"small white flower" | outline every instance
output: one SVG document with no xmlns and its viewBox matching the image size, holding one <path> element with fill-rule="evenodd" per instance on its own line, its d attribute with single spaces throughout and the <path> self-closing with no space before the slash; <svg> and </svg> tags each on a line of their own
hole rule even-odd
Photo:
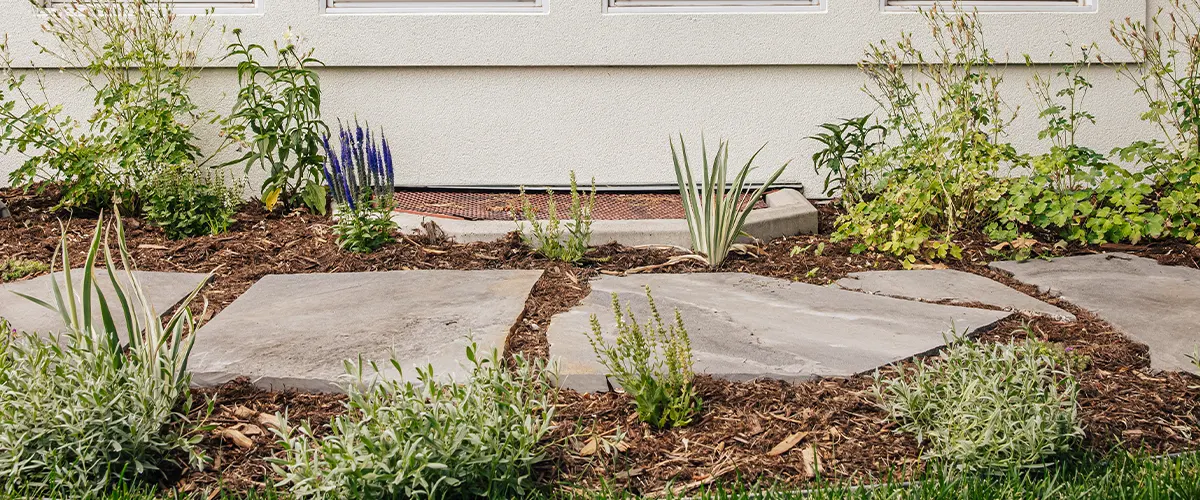
<svg viewBox="0 0 1200 500">
<path fill-rule="evenodd" d="M 293 37 L 294 36 L 290 28 L 290 26 L 284 33 L 282 38 L 286 41 L 290 41 Z"/>
</svg>

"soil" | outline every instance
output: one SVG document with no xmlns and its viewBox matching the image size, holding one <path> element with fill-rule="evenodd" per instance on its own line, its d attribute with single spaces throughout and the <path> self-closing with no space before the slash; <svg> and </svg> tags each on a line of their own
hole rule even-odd
<svg viewBox="0 0 1200 500">
<path fill-rule="evenodd" d="M 801 485 L 809 481 L 814 455 L 824 477 L 857 482 L 888 476 L 909 477 L 922 469 L 919 444 L 896 429 L 871 398 L 869 377 L 836 378 L 794 383 L 767 380 L 736 383 L 699 377 L 696 384 L 705 408 L 697 423 L 678 429 L 653 430 L 636 419 L 629 396 L 619 393 L 587 394 L 560 392 L 551 455 L 536 472 L 543 483 L 566 489 L 594 487 L 602 483 L 645 494 L 662 494 L 668 486 L 684 490 L 715 482 L 738 480 Z M 508 339 L 505 354 L 544 358 L 549 354 L 545 333 L 551 317 L 578 303 L 589 291 L 588 280 L 599 274 L 708 271 L 695 261 L 671 259 L 684 253 L 672 248 L 628 248 L 613 244 L 594 248 L 576 266 L 547 260 L 523 246 L 515 234 L 496 242 L 459 245 L 420 235 L 404 235 L 375 253 L 364 255 L 342 252 L 335 243 L 328 218 L 300 212 L 278 215 L 248 204 L 228 233 L 172 242 L 157 229 L 134 217 L 124 218 L 128 245 L 140 270 L 213 272 L 201 295 L 208 308 L 202 319 L 208 320 L 265 274 L 432 269 L 544 269 Z M 1151 372 L 1146 347 L 1128 340 L 1094 315 L 987 268 L 985 263 L 1000 257 L 981 239 L 964 242 L 963 260 L 917 266 L 953 268 L 986 276 L 1076 314 L 1072 323 L 1014 314 L 980 338 L 990 343 L 1034 336 L 1061 344 L 1091 361 L 1078 375 L 1085 450 L 1105 455 L 1118 447 L 1158 454 L 1200 449 L 1200 378 L 1188 374 Z M 722 269 L 824 285 L 855 271 L 902 268 L 900 261 L 883 253 L 850 253 L 850 243 L 830 241 L 830 223 L 839 213 L 829 205 L 821 205 L 821 233 L 767 241 L 751 253 L 733 254 Z M 258 390 L 243 382 L 195 392 L 192 420 L 212 423 L 220 429 L 255 422 L 239 406 L 267 414 L 286 413 L 291 421 L 309 420 L 319 433 L 334 416 L 344 413 L 344 396 Z M 0 199 L 8 203 L 14 217 L 0 220 L 0 259 L 23 258 L 50 262 L 60 238 L 59 220 L 66 220 L 70 258 L 80 263 L 97 220 L 91 215 L 68 220 L 66 214 L 49 212 L 54 196 L 36 196 L 0 189 Z M 260 488 L 273 477 L 266 459 L 280 452 L 269 431 L 249 437 L 252 444 L 244 449 L 214 431 L 205 434 L 200 446 L 212 460 L 203 470 L 189 469 L 172 474 L 168 487 L 191 491 L 220 484 L 231 489 Z M 1200 248 L 1177 242 L 1157 242 L 1144 245 L 1057 248 L 1038 242 L 1033 251 L 1049 255 L 1069 255 L 1112 250 L 1150 257 L 1164 264 L 1198 267 Z M 796 442 L 787 452 L 773 456 L 767 452 L 791 435 Z M 215 411 L 206 421 L 200 411 L 211 398 Z M 593 437 L 600 445 L 590 454 L 587 444 Z"/>
</svg>

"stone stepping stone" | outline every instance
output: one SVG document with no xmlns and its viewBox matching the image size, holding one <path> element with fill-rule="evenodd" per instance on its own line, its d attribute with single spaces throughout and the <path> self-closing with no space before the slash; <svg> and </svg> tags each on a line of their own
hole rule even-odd
<svg viewBox="0 0 1200 500">
<path fill-rule="evenodd" d="M 65 280 L 61 271 L 50 275 L 46 275 L 27 280 L 0 285 L 0 316 L 8 319 L 12 327 L 19 331 L 54 334 L 66 331 L 66 325 L 58 314 L 11 292 L 19 292 L 55 305 L 50 279 L 55 279 L 60 285 L 62 293 L 66 293 Z M 207 279 L 207 274 L 143 271 L 133 271 L 134 275 L 155 310 L 161 317 L 176 306 Z M 118 332 L 124 332 L 125 323 L 115 291 L 105 270 L 98 268 L 93 275 L 110 306 Z M 77 295 L 82 293 L 82 282 L 85 271 L 81 268 L 72 270 L 73 285 Z M 123 290 L 129 290 L 129 281 L 125 272 L 118 269 L 118 280 Z M 95 306 L 94 316 L 96 324 L 100 324 L 99 308 Z M 144 314 L 140 306 L 134 305 L 140 317 Z M 98 300 L 97 295 L 92 291 L 93 301 Z M 121 334 L 122 341 L 127 341 L 126 335 Z M 127 293 L 130 301 L 134 300 L 131 293 Z"/>
<path fill-rule="evenodd" d="M 330 392 L 340 390 L 346 383 L 344 360 L 377 361 L 383 377 L 399 377 L 390 362 L 393 351 L 406 379 L 415 379 L 415 368 L 431 365 L 438 376 L 464 376 L 465 350 L 471 336 L 482 350 L 503 347 L 507 334 L 523 310 L 527 298 L 542 271 L 501 270 L 471 271 L 416 270 L 408 271 L 285 275 L 265 276 L 197 332 L 189 364 L 195 385 L 215 386 L 245 375 L 259 387 L 273 390 L 288 389 Z"/>
<path fill-rule="evenodd" d="M 972 273 L 948 269 L 933 269 L 935 270 L 873 271 L 852 273 L 835 283 L 842 289 L 898 298 L 928 302 L 946 302 L 958 304 L 980 303 L 1026 314 L 1043 316 L 1062 321 L 1075 321 L 1075 316 L 1064 310 L 1036 299 L 1002 284 Z"/>
<path fill-rule="evenodd" d="M 606 276 L 591 282 L 591 292 L 580 305 L 553 318 L 548 329 L 551 358 L 559 361 L 560 385 L 580 391 L 601 391 L 607 388 L 604 368 L 597 360 L 587 339 L 590 317 L 596 315 L 610 342 L 615 334 L 610 294 L 616 292 L 623 307 L 631 305 L 641 324 L 649 318 L 644 289 L 648 285 L 665 320 L 672 319 L 675 308 L 681 312 L 693 346 L 696 371 L 731 380 L 746 380 L 763 377 L 791 380 L 830 376 L 851 376 L 942 347 L 950 329 L 968 333 L 986 328 L 1007 316 L 1007 312 L 924 303 L 878 296 L 740 273 L 698 273 L 694 274 L 654 274 L 619 277 Z"/>
<path fill-rule="evenodd" d="M 1117 328 L 1130 338 L 1149 347 L 1152 369 L 1163 370 L 1200 372 L 1186 357 L 1200 347 L 1200 270 L 1177 266 L 1163 266 L 1150 259 L 1119 252 L 1043 260 L 993 262 L 990 267 L 1009 273 L 1015 278 L 1091 311 Z"/>
</svg>

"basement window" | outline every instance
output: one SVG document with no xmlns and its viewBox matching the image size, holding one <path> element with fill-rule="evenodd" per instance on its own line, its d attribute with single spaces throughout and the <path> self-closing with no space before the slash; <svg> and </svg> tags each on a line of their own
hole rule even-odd
<svg viewBox="0 0 1200 500">
<path fill-rule="evenodd" d="M 211 10 L 215 13 L 236 13 L 250 11 L 254 11 L 257 6 L 257 0 L 162 0 L 162 4 L 170 6 L 171 10 L 178 13 L 196 14 L 205 13 Z M 73 0 L 43 0 L 43 5 L 52 8 L 63 8 L 78 4 L 87 4 L 86 0 L 79 1 Z M 130 0 L 117 0 L 124 3 Z M 156 5 L 152 2 L 147 3 L 151 6 Z"/>
<path fill-rule="evenodd" d="M 882 0 L 884 11 L 915 11 L 922 8 L 928 8 L 936 5 L 951 10 L 955 5 L 960 10 L 966 11 L 993 12 L 1096 12 L 1096 0 L 961 0 L 957 2 L 933 0 Z"/>
<path fill-rule="evenodd" d="M 325 0 L 326 11 L 332 14 L 347 13 L 353 14 L 366 13 L 464 13 L 543 12 L 546 0 Z"/>
<path fill-rule="evenodd" d="M 759 12 L 816 12 L 825 10 L 825 0 L 604 0 L 604 11 L 615 13 L 638 12 L 687 13 L 712 12 L 716 13 Z"/>
</svg>

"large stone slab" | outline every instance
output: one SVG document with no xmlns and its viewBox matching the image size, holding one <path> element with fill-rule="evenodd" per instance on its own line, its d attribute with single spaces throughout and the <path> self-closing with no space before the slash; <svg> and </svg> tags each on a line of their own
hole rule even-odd
<svg viewBox="0 0 1200 500">
<path fill-rule="evenodd" d="M 1036 299 L 1002 284 L 975 274 L 950 269 L 887 271 L 872 271 L 852 273 L 835 283 L 843 289 L 892 297 L 931 302 L 944 302 L 961 304 L 980 303 L 1027 314 L 1044 316 L 1063 321 L 1075 321 L 1075 316 L 1066 311 Z"/>
<path fill-rule="evenodd" d="M 548 330 L 551 359 L 558 359 L 562 386 L 582 391 L 604 390 L 607 386 L 604 368 L 598 363 L 586 337 L 591 316 L 596 314 L 611 342 L 615 323 L 610 307 L 612 293 L 617 293 L 622 305 L 631 305 L 641 323 L 648 318 L 644 287 L 649 285 L 661 313 L 668 319 L 675 309 L 680 310 L 691 339 L 697 372 L 734 380 L 768 377 L 792 380 L 821 376 L 850 376 L 939 348 L 952 328 L 961 333 L 988 327 L 1010 313 L 896 299 L 740 273 L 660 274 L 601 278 L 591 283 L 592 291 L 581 305 L 554 317 Z"/>
<path fill-rule="evenodd" d="M 10 321 L 12 327 L 20 331 L 53 334 L 65 331 L 66 325 L 58 314 L 13 293 L 19 292 L 55 305 L 50 279 L 55 279 L 60 285 L 62 293 L 66 294 L 65 279 L 61 271 L 27 280 L 0 285 L 0 316 Z M 207 274 L 140 271 L 134 271 L 135 278 L 141 285 L 155 312 L 161 316 L 177 305 L 206 280 Z M 114 320 L 120 333 L 126 328 L 123 315 L 119 313 L 119 306 L 113 286 L 105 270 L 97 268 L 94 277 L 113 310 Z M 82 268 L 72 270 L 72 279 L 77 296 L 82 294 L 82 281 L 85 273 Z M 128 277 L 124 271 L 118 271 L 118 281 L 132 301 Z M 99 307 L 96 306 L 93 316 L 98 323 L 100 319 Z M 139 317 L 144 317 L 144 312 L 135 304 Z M 93 300 L 98 300 L 95 292 L 91 291 Z"/>
<path fill-rule="evenodd" d="M 1108 253 L 1043 260 L 994 262 L 991 267 L 1012 274 L 1015 279 L 1037 286 L 1044 292 L 1055 294 L 1076 305 L 1092 311 L 1131 338 L 1149 346 L 1152 369 L 1199 372 L 1187 357 L 1200 345 L 1200 271 L 1184 267 L 1160 265 L 1154 260 L 1121 253 Z"/>
<path fill-rule="evenodd" d="M 420 270 L 409 271 L 265 276 L 197 332 L 189 364 L 195 385 L 217 385 L 241 376 L 249 377 L 256 385 L 270 389 L 289 388 L 314 391 L 334 391 L 343 386 L 344 360 L 362 358 L 378 362 L 385 378 L 399 376 L 389 362 L 393 351 L 407 378 L 415 378 L 414 366 L 432 365 L 438 375 L 461 375 L 470 336 L 484 349 L 502 348 L 508 332 L 519 316 L 540 271 L 454 271 Z"/>
</svg>

